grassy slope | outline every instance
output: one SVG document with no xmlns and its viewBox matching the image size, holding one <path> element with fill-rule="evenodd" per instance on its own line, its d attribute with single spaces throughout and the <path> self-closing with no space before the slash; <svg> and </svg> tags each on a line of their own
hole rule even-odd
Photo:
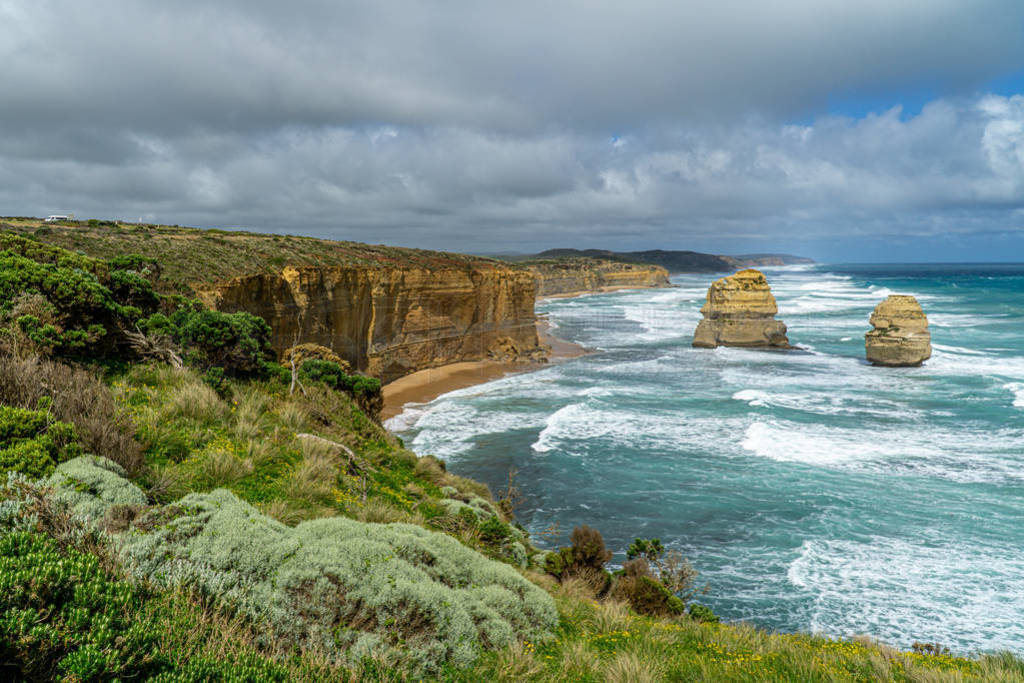
<svg viewBox="0 0 1024 683">
<path fill-rule="evenodd" d="M 438 484 L 456 484 L 470 494 L 483 493 L 482 487 L 453 477 L 402 449 L 400 443 L 362 415 L 347 398 L 318 390 L 310 397 L 288 396 L 283 386 L 235 382 L 229 400 L 219 399 L 191 373 L 176 373 L 165 367 L 149 365 L 134 367 L 112 380 L 111 390 L 138 426 L 152 471 L 141 480 L 154 500 L 174 500 L 186 491 L 225 487 L 288 524 L 320 516 L 343 515 L 374 522 L 402 521 L 429 526 L 444 515 L 436 503 L 442 495 Z M 1012 658 L 969 659 L 904 653 L 870 642 L 845 642 L 803 635 L 773 634 L 745 625 L 700 624 L 687 617 L 655 619 L 632 614 L 620 603 L 593 600 L 582 585 L 571 581 L 562 586 L 533 570 L 525 575 L 554 594 L 562 620 L 552 641 L 522 644 L 486 654 L 469 670 L 446 669 L 440 676 L 446 680 L 562 680 L 585 681 L 701 680 L 856 681 L 887 680 L 953 681 L 969 679 L 1024 680 L 1024 664 Z M 155 593 L 145 603 L 144 614 L 153 624 L 164 650 L 182 667 L 190 651 L 214 664 L 225 657 L 270 678 L 306 680 L 329 678 L 402 679 L 405 673 L 366 662 L 356 671 L 330 664 L 311 655 L 287 655 L 285 646 L 266 650 L 244 621 L 205 606 L 188 595 Z M 364 477 L 350 475 L 349 466 L 294 437 L 307 430 L 346 444 L 377 471 Z M 499 559 L 473 529 L 450 529 L 461 541 Z"/>
<path fill-rule="evenodd" d="M 460 525 L 443 509 L 443 487 L 452 486 L 466 497 L 488 494 L 484 486 L 445 473 L 436 461 L 409 453 L 400 442 L 362 414 L 346 396 L 316 386 L 291 396 L 280 383 L 234 381 L 226 398 L 218 397 L 191 372 L 176 373 L 158 365 L 135 365 L 108 377 L 108 388 L 123 412 L 132 419 L 143 447 L 146 466 L 137 480 L 154 502 L 171 501 L 187 492 L 225 487 L 287 524 L 317 517 L 342 515 L 373 522 L 403 521 L 443 530 L 491 557 L 508 560 L 471 525 Z M 700 624 L 686 617 L 655 619 L 631 614 L 620 603 L 595 601 L 579 583 L 558 584 L 533 569 L 524 575 L 554 594 L 562 620 L 552 640 L 487 652 L 469 669 L 443 671 L 445 680 L 709 680 L 1024 680 L 1024 662 L 1009 656 L 972 659 L 902 653 L 878 644 L 829 640 L 802 635 L 773 634 L 744 625 Z M 319 680 L 326 678 L 403 679 L 405 672 L 384 669 L 368 661 L 354 672 L 287 649 L 287 643 L 261 644 L 248 624 L 190 595 L 158 593 L 144 594 L 140 611 L 175 667 L 197 657 L 212 667 L 223 661 L 233 673 L 246 672 L 250 679 Z M 105 558 L 101 547 L 65 550 L 98 554 L 111 581 L 120 576 L 116 563 Z M 308 432 L 349 448 L 353 456 L 317 440 L 297 436 Z M 168 274 L 186 272 L 186 267 L 165 261 Z M 128 242 L 117 241 L 102 248 L 120 251 Z"/>
<path fill-rule="evenodd" d="M 45 224 L 37 219 L 0 218 L 0 229 L 34 237 L 47 243 L 98 258 L 107 259 L 126 253 L 137 253 L 158 259 L 164 268 L 164 277 L 168 280 L 200 285 L 226 280 L 236 276 L 279 272 L 283 266 L 358 266 L 371 267 L 412 266 L 430 269 L 517 267 L 494 259 L 459 254 L 284 235 L 271 235 L 239 231 L 203 230 L 174 226 L 109 223 L 91 226 L 86 222 L 71 224 Z"/>
</svg>

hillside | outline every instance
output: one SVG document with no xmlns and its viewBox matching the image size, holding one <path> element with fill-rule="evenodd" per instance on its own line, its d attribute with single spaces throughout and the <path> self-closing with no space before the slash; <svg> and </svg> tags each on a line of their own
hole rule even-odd
<svg viewBox="0 0 1024 683">
<path fill-rule="evenodd" d="M 605 259 L 615 261 L 651 264 L 663 267 L 671 273 L 710 272 L 720 272 L 733 271 L 744 268 L 811 263 L 812 259 L 784 254 L 754 254 L 739 256 L 716 255 L 690 251 L 653 250 L 629 252 L 617 252 L 596 249 L 580 250 L 579 249 L 549 249 L 531 258 L 553 258 L 584 257 Z"/>
<path fill-rule="evenodd" d="M 211 310 L 200 302 L 157 292 L 158 271 L 178 267 L 124 252 L 102 260 L 0 231 L 0 674 L 5 680 L 294 681 L 508 680 L 565 681 L 903 681 L 1024 680 L 1024 663 L 1010 655 L 958 658 L 931 644 L 905 653 L 868 640 L 840 641 L 800 634 L 772 634 L 744 624 L 722 624 L 699 602 L 695 570 L 651 540 L 630 547 L 635 557 L 620 573 L 605 568 L 609 554 L 598 531 L 580 526 L 560 549 L 543 533 L 533 537 L 515 522 L 516 482 L 497 492 L 456 474 L 430 455 L 413 453 L 379 424 L 380 382 L 354 374 L 332 350 L 306 345 L 284 358 L 272 352 L 270 326 L 253 315 Z"/>
<path fill-rule="evenodd" d="M 44 224 L 37 220 L 1 219 L 0 232 L 30 237 L 46 244 L 80 252 L 101 260 L 127 253 L 143 254 L 157 264 L 154 285 L 161 293 L 180 293 L 200 299 L 208 308 L 228 312 L 244 311 L 261 317 L 271 326 L 271 345 L 278 354 L 297 343 L 312 342 L 331 348 L 357 370 L 388 381 L 415 371 L 457 362 L 483 360 L 499 355 L 508 360 L 531 362 L 543 355 L 535 325 L 535 281 L 529 270 L 516 264 L 458 254 L 288 236 L 90 221 L 65 225 Z"/>
<path fill-rule="evenodd" d="M 275 274 L 285 267 L 364 267 L 383 268 L 406 267 L 429 270 L 448 269 L 504 269 L 517 267 L 495 259 L 452 253 L 321 239 L 310 237 L 146 224 L 132 224 L 109 221 L 89 221 L 50 223 L 28 218 L 0 218 L 0 229 L 35 238 L 45 243 L 83 253 L 96 258 L 109 259 L 124 253 L 144 254 L 161 262 L 164 280 L 168 285 L 198 287 L 224 282 L 236 277 Z"/>
</svg>

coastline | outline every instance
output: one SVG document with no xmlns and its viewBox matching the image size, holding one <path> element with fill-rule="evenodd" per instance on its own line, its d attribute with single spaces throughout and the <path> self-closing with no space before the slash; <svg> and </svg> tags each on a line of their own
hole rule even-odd
<svg viewBox="0 0 1024 683">
<path fill-rule="evenodd" d="M 414 372 L 384 385 L 382 389 L 384 404 L 380 417 L 383 422 L 401 414 L 408 403 L 421 404 L 426 403 L 445 393 L 487 382 L 515 373 L 531 371 L 547 366 L 551 362 L 559 362 L 591 353 L 590 349 L 555 336 L 550 331 L 550 324 L 544 317 L 538 317 L 536 324 L 541 345 L 549 347 L 550 352 L 545 362 L 526 361 L 516 362 L 487 360 L 459 362 Z"/>
<path fill-rule="evenodd" d="M 593 289 L 580 290 L 553 294 L 548 294 L 537 297 L 537 301 L 540 302 L 551 299 L 574 298 L 594 294 L 602 294 L 628 290 L 638 290 L 667 289 L 675 287 L 675 285 L 663 286 L 636 286 L 624 285 L 620 286 L 611 285 Z"/>
</svg>

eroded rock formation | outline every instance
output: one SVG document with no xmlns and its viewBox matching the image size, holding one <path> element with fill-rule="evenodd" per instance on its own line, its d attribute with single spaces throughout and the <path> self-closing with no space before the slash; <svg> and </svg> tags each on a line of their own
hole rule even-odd
<svg viewBox="0 0 1024 683">
<path fill-rule="evenodd" d="M 243 276 L 198 291 L 206 305 L 225 311 L 243 310 L 263 317 L 273 329 L 273 346 L 279 353 L 301 341 L 327 346 L 359 370 L 387 382 L 414 371 L 462 361 L 514 354 L 523 359 L 535 359 L 540 351 L 534 316 L 535 282 L 528 270 L 497 266 L 431 268 L 405 266 L 385 267 L 287 267 L 278 274 Z"/>
<path fill-rule="evenodd" d="M 697 326 L 692 343 L 694 347 L 713 348 L 720 346 L 791 348 L 787 337 L 785 324 L 773 318 L 777 312 L 777 304 L 763 273 L 753 269 L 747 269 L 715 281 L 709 288 L 706 301 L 701 310 L 704 317 Z"/>
<path fill-rule="evenodd" d="M 922 308 L 914 296 L 906 295 L 891 295 L 875 307 L 870 319 L 873 329 L 865 334 L 866 359 L 874 365 L 895 367 L 902 366 L 916 366 L 931 357 L 930 335 L 927 318 Z"/>
</svg>

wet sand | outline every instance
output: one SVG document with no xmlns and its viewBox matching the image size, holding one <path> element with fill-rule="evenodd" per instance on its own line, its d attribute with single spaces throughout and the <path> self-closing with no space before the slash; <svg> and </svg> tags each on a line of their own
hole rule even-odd
<svg viewBox="0 0 1024 683">
<path fill-rule="evenodd" d="M 460 362 L 416 372 L 393 381 L 383 387 L 384 406 L 380 417 L 385 421 L 401 413 L 407 403 L 426 403 L 443 394 L 503 377 L 512 373 L 528 371 L 544 367 L 549 363 L 539 362 L 504 362 L 485 360 Z M 543 317 L 537 320 L 537 329 L 541 344 L 551 347 L 549 362 L 555 362 L 581 356 L 591 351 L 584 347 L 551 335 L 549 323 Z"/>
</svg>

